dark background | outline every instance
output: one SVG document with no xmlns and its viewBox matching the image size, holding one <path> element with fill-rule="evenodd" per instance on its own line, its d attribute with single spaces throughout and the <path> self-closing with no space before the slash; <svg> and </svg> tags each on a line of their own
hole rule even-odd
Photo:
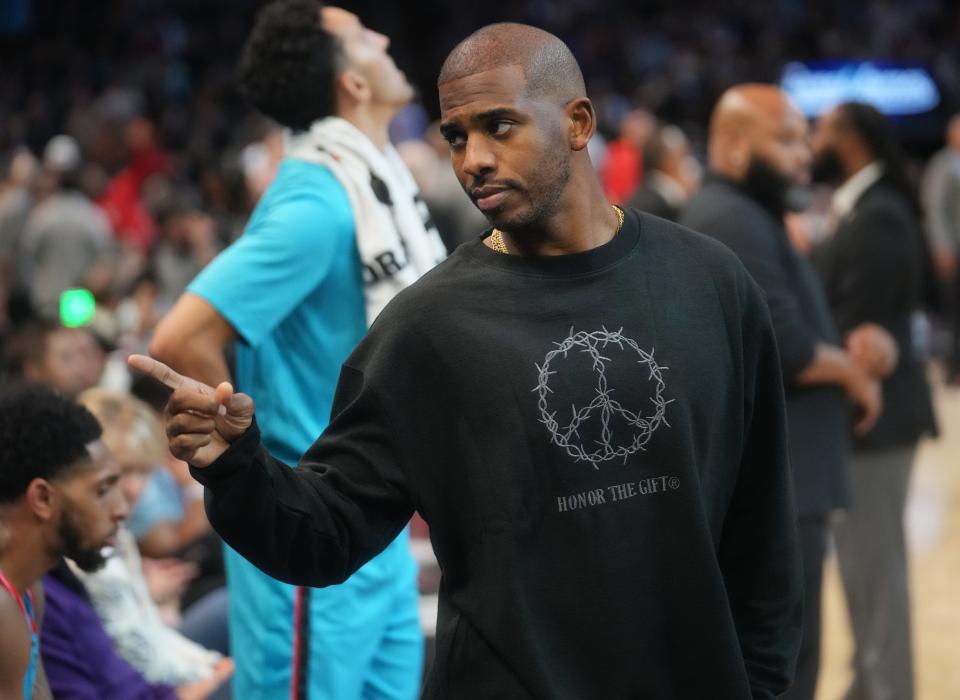
<svg viewBox="0 0 960 700">
<path fill-rule="evenodd" d="M 632 106 L 641 106 L 684 128 L 698 144 L 714 99 L 730 84 L 746 81 L 777 81 L 785 61 L 827 58 L 883 58 L 923 64 L 934 74 L 944 97 L 939 109 L 927 115 L 898 120 L 903 139 L 914 155 L 926 155 L 940 143 L 944 118 L 960 106 L 960 4 L 952 0 L 780 0 L 600 2 L 585 0 L 531 0 L 509 3 L 344 1 L 341 5 L 358 13 L 366 24 L 392 37 L 394 57 L 419 89 L 428 114 L 437 116 L 435 77 L 445 55 L 456 42 L 485 23 L 508 20 L 529 22 L 554 32 L 570 45 L 581 64 L 607 136 L 614 135 L 620 116 Z M 21 144 L 38 152 L 52 135 L 70 129 L 99 160 L 109 165 L 110 154 L 97 152 L 96 135 L 83 134 L 83 111 L 96 103 L 98 111 L 139 112 L 157 122 L 164 145 L 202 163 L 249 137 L 259 127 L 235 89 L 234 66 L 260 0 L 0 0 L 0 155 Z"/>
</svg>

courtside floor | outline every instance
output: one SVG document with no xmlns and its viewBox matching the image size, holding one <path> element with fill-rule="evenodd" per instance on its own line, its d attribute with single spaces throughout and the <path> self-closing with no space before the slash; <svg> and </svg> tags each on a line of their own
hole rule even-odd
<svg viewBox="0 0 960 700">
<path fill-rule="evenodd" d="M 939 380 L 939 373 L 935 373 L 935 391 L 941 434 L 940 440 L 924 442 L 919 450 L 913 471 L 907 516 L 908 538 L 910 548 L 914 652 L 917 700 L 960 700 L 960 388 L 944 386 Z M 824 642 L 818 700 L 840 700 L 849 682 L 848 662 L 851 645 L 845 603 L 835 560 L 831 557 L 827 564 L 824 594 Z"/>
</svg>

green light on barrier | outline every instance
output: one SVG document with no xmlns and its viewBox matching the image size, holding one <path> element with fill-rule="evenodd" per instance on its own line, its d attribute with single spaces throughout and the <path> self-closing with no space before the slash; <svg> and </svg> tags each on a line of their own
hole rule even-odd
<svg viewBox="0 0 960 700">
<path fill-rule="evenodd" d="M 62 293 L 60 299 L 60 319 L 64 326 L 72 328 L 88 325 L 94 319 L 96 308 L 94 296 L 88 289 L 69 289 Z"/>
</svg>

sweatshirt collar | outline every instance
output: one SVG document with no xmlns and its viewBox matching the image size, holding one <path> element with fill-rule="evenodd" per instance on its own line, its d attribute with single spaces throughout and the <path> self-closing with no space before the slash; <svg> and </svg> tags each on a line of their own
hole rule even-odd
<svg viewBox="0 0 960 700">
<path fill-rule="evenodd" d="M 628 257 L 639 244 L 641 233 L 641 219 L 634 210 L 624 207 L 625 218 L 623 228 L 609 242 L 587 251 L 565 255 L 549 256 L 525 256 L 501 253 L 488 248 L 484 243 L 484 239 L 491 234 L 492 229 L 485 231 L 482 236 L 462 247 L 481 263 L 513 273 L 550 277 L 569 277 L 599 272 L 612 267 Z"/>
</svg>

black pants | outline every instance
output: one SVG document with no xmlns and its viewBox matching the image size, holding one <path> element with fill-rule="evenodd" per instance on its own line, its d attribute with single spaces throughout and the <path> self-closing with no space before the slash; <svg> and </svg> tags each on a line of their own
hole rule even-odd
<svg viewBox="0 0 960 700">
<path fill-rule="evenodd" d="M 823 569 L 828 533 L 828 522 L 826 514 L 801 517 L 799 521 L 799 535 L 801 550 L 804 585 L 803 631 L 794 684 L 786 693 L 779 697 L 783 700 L 813 700 L 816 690 L 819 669 L 821 628 L 821 604 Z"/>
</svg>

